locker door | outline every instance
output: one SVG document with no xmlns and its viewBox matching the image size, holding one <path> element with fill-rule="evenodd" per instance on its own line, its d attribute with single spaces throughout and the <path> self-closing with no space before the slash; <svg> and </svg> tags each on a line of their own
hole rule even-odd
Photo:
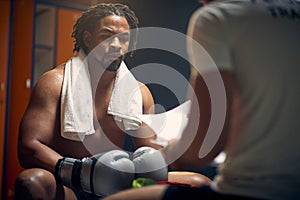
<svg viewBox="0 0 300 200">
<path fill-rule="evenodd" d="M 68 59 L 73 55 L 73 48 L 74 46 L 73 39 L 71 36 L 73 28 L 73 26 L 78 18 L 80 17 L 82 12 L 80 11 L 62 8 L 58 8 L 58 15 L 57 20 L 58 18 L 57 25 L 57 37 L 56 50 L 57 48 L 56 59 L 57 65 L 58 65 L 64 62 Z"/>
<path fill-rule="evenodd" d="M 15 178 L 22 169 L 18 163 L 17 152 L 18 129 L 21 119 L 29 100 L 30 94 L 30 85 L 32 66 L 32 55 L 33 37 L 34 7 L 34 1 L 26 1 L 16 0 L 12 2 L 13 26 L 12 29 L 11 37 L 13 37 L 12 44 L 11 58 L 10 81 L 9 113 L 8 120 L 8 130 L 6 164 L 6 181 L 5 190 L 6 196 L 4 199 L 8 200 L 13 199 L 14 185 Z"/>
</svg>

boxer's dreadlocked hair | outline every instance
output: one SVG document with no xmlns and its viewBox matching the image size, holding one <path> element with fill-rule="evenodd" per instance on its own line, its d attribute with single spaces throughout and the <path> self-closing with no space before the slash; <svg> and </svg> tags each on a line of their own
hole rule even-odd
<svg viewBox="0 0 300 200">
<path fill-rule="evenodd" d="M 78 19 L 76 23 L 73 27 L 72 37 L 75 39 L 75 42 L 73 51 L 78 51 L 82 48 L 86 53 L 86 47 L 83 40 L 83 35 L 84 31 L 89 31 L 91 34 L 100 24 L 102 19 L 106 17 L 111 15 L 115 15 L 125 17 L 130 27 L 130 41 L 128 50 L 131 51 L 131 56 L 136 47 L 137 38 L 138 24 L 138 20 L 134 12 L 127 6 L 122 4 L 116 3 L 115 4 L 111 3 L 101 3 L 94 6 L 90 7 L 87 11 L 83 12 L 82 16 Z"/>
</svg>

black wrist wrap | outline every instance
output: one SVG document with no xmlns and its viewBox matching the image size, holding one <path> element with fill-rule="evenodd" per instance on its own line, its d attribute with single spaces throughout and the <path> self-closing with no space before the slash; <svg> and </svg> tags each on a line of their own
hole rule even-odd
<svg viewBox="0 0 300 200">
<path fill-rule="evenodd" d="M 80 175 L 82 163 L 80 160 L 76 160 L 73 166 L 72 171 L 72 175 L 71 180 L 73 188 L 77 189 L 78 190 L 82 190 L 80 179 Z"/>
<path fill-rule="evenodd" d="M 62 181 L 59 174 L 60 174 L 60 169 L 62 164 L 64 160 L 64 158 L 62 158 L 58 160 L 55 167 L 55 171 L 54 174 L 55 178 L 58 182 L 62 183 Z"/>
</svg>

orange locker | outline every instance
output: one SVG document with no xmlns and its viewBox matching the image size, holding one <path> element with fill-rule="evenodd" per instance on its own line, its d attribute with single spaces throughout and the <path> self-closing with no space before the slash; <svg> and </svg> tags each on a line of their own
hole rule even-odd
<svg viewBox="0 0 300 200">
<path fill-rule="evenodd" d="M 28 1 L 16 0 L 12 4 L 13 31 L 9 33 L 9 1 L 0 1 L 1 10 L 6 7 L 5 12 L 0 12 L 1 30 L 6 30 L 1 32 L 1 44 L 7 44 L 7 48 L 1 48 L 1 63 L 7 63 L 8 53 L 8 38 L 10 34 L 13 39 L 11 46 L 12 51 L 11 54 L 10 92 L 8 112 L 7 149 L 6 161 L 2 157 L 5 148 L 0 149 L 0 160 L 5 163 L 5 178 L 2 182 L 4 187 L 2 197 L 8 200 L 12 200 L 14 192 L 14 182 L 17 175 L 23 170 L 18 162 L 17 153 L 18 130 L 20 121 L 28 103 L 32 86 L 30 83 L 34 83 L 43 72 L 58 64 L 64 62 L 73 55 L 73 40 L 71 36 L 73 26 L 77 19 L 81 15 L 81 11 L 60 7 L 56 5 L 41 5 L 41 10 L 45 8 L 50 8 L 51 14 L 54 20 L 51 28 L 49 37 L 54 38 L 48 45 L 42 43 L 49 38 L 43 38 L 45 34 L 40 34 L 34 24 L 37 20 L 38 15 L 34 9 L 39 7 L 35 5 L 33 0 Z M 5 104 L 5 95 L 0 89 L 0 118 L 1 122 L 0 139 L 0 145 L 3 147 L 5 136 L 3 125 L 5 117 L 5 105 L 1 106 L 2 98 Z M 41 52 L 48 55 L 50 63 L 46 64 L 48 68 L 45 68 L 44 63 L 38 63 L 39 56 Z M 0 78 L 1 83 L 6 82 L 7 64 L 1 65 L 1 73 Z M 1 168 L 0 175 L 2 179 Z"/>
<path fill-rule="evenodd" d="M 71 36 L 73 28 L 73 26 L 78 18 L 80 17 L 82 12 L 74 10 L 61 8 L 58 11 L 57 33 L 57 40 L 56 47 L 57 51 L 56 56 L 56 64 L 58 65 L 64 62 L 70 58 L 73 54 L 73 48 L 74 46 L 73 39 Z"/>
<path fill-rule="evenodd" d="M 6 182 L 5 189 L 6 199 L 12 199 L 13 195 L 13 186 L 16 175 L 22 170 L 17 159 L 17 149 L 18 127 L 19 124 L 28 102 L 30 94 L 30 88 L 26 83 L 31 79 L 32 57 L 33 22 L 34 18 L 33 12 L 34 8 L 34 1 L 28 1 L 14 0 L 12 5 L 13 21 L 12 33 L 10 33 L 13 38 L 12 41 L 11 63 L 10 86 L 10 99 L 9 106 L 7 147 L 6 164 Z"/>
</svg>

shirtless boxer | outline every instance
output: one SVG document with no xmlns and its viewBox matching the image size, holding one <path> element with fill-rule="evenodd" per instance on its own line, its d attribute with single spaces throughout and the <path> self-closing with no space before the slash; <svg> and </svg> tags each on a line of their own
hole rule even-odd
<svg viewBox="0 0 300 200">
<path fill-rule="evenodd" d="M 93 145 L 93 149 L 99 147 L 98 152 L 104 152 L 115 148 L 115 144 L 118 148 L 123 148 L 126 134 L 124 132 L 123 125 L 115 121 L 112 116 L 107 114 L 107 109 L 116 73 L 115 70 L 107 70 L 102 74 L 101 83 L 98 87 L 96 97 L 98 101 L 103 102 L 99 105 L 96 105 L 97 113 L 97 117 L 103 131 L 111 142 L 114 144 L 109 147 L 101 147 L 103 135 L 97 133 L 86 136 L 83 142 L 70 140 L 61 137 L 60 130 L 60 104 L 65 64 L 56 67 L 43 75 L 38 81 L 34 87 L 28 107 L 24 115 L 20 126 L 18 147 L 19 159 L 21 166 L 27 169 L 21 173 L 17 179 L 16 185 L 15 198 L 28 199 L 26 198 L 34 199 L 38 198 L 47 199 L 75 199 L 75 193 L 69 188 L 57 184 L 53 175 L 57 161 L 66 156 L 79 159 L 92 155 L 86 145 Z M 135 15 L 127 6 L 118 4 L 103 4 L 90 9 L 81 16 L 74 27 L 72 36 L 75 38 L 75 46 L 74 50 L 78 52 L 82 50 L 87 54 L 95 47 L 107 38 L 119 33 L 123 33 L 121 38 L 115 37 L 107 47 L 107 51 L 103 58 L 104 65 L 116 58 L 110 55 L 112 51 L 117 52 L 120 57 L 114 62 L 121 63 L 128 48 L 135 45 L 136 39 L 135 33 L 132 33 L 128 30 L 137 28 L 138 20 Z M 154 102 L 150 92 L 146 86 L 141 84 L 140 88 L 143 101 L 143 113 L 152 113 Z M 155 146 L 149 142 L 149 138 L 134 137 L 134 143 L 136 147 L 145 146 Z M 137 132 L 145 129 L 140 128 Z"/>
</svg>

